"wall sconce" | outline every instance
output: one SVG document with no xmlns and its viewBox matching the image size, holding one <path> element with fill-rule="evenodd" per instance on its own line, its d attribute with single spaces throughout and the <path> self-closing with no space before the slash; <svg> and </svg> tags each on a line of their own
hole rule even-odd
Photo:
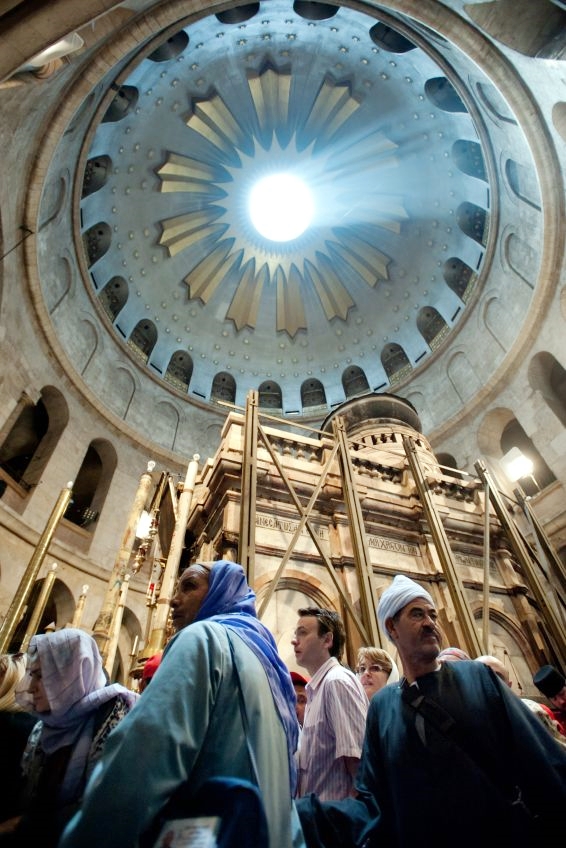
<svg viewBox="0 0 566 848">
<path fill-rule="evenodd" d="M 47 64 L 63 57 L 81 48 L 84 44 L 84 40 L 75 32 L 60 40 L 31 58 L 22 66 L 18 68 L 18 72 L 27 71 L 33 71 Z"/>
</svg>

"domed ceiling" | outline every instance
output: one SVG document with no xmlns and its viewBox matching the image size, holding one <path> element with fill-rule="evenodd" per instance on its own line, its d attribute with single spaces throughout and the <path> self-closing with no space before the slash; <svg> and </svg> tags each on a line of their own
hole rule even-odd
<svg viewBox="0 0 566 848">
<path fill-rule="evenodd" d="M 113 89 L 84 138 L 75 213 L 80 222 L 79 261 L 102 321 L 137 364 L 173 391 L 205 403 L 224 399 L 241 403 L 250 389 L 260 389 L 260 404 L 289 414 L 320 414 L 360 390 L 390 390 L 428 362 L 462 320 L 480 282 L 490 237 L 489 153 L 482 145 L 482 128 L 462 78 L 465 59 L 451 46 L 451 65 L 442 54 L 443 38 L 407 20 L 321 4 L 271 0 L 210 15 L 156 37 L 139 56 L 131 55 L 103 83 Z M 251 220 L 249 197 L 259 179 L 275 173 L 301 179 L 313 202 L 312 218 L 302 233 L 284 242 L 262 235 Z M 282 202 L 274 192 L 269 205 L 278 209 Z M 290 218 L 303 211 L 304 200 Z"/>
</svg>

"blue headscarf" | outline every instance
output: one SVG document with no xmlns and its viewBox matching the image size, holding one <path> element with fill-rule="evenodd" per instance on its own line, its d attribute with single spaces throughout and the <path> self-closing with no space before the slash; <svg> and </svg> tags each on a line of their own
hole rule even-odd
<svg viewBox="0 0 566 848">
<path fill-rule="evenodd" d="M 291 790 L 294 796 L 296 780 L 296 766 L 294 754 L 298 744 L 298 723 L 295 710 L 296 696 L 289 670 L 280 658 L 274 638 L 268 629 L 258 620 L 255 605 L 255 594 L 248 585 L 242 566 L 230 561 L 220 560 L 213 563 L 209 577 L 209 589 L 194 621 L 214 621 L 224 625 L 234 631 L 258 658 L 266 673 L 279 717 L 283 725 L 287 741 Z"/>
</svg>

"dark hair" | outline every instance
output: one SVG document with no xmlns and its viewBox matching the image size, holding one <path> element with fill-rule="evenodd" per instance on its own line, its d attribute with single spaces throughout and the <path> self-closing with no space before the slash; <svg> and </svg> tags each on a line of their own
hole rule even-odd
<svg viewBox="0 0 566 848">
<path fill-rule="evenodd" d="M 335 611 L 316 607 L 299 609 L 298 613 L 300 617 L 315 617 L 318 621 L 318 635 L 322 636 L 327 633 L 331 633 L 333 637 L 329 651 L 331 656 L 335 656 L 339 661 L 341 659 L 345 643 L 345 631 L 343 623 L 339 615 Z"/>
</svg>

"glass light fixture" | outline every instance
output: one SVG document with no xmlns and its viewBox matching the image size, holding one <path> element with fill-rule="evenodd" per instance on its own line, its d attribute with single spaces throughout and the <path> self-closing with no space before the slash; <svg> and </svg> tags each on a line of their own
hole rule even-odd
<svg viewBox="0 0 566 848">
<path fill-rule="evenodd" d="M 143 539 L 147 538 L 151 524 L 151 517 L 149 513 L 145 510 L 143 510 L 138 521 L 136 529 L 136 537 L 139 539 Z"/>
</svg>

